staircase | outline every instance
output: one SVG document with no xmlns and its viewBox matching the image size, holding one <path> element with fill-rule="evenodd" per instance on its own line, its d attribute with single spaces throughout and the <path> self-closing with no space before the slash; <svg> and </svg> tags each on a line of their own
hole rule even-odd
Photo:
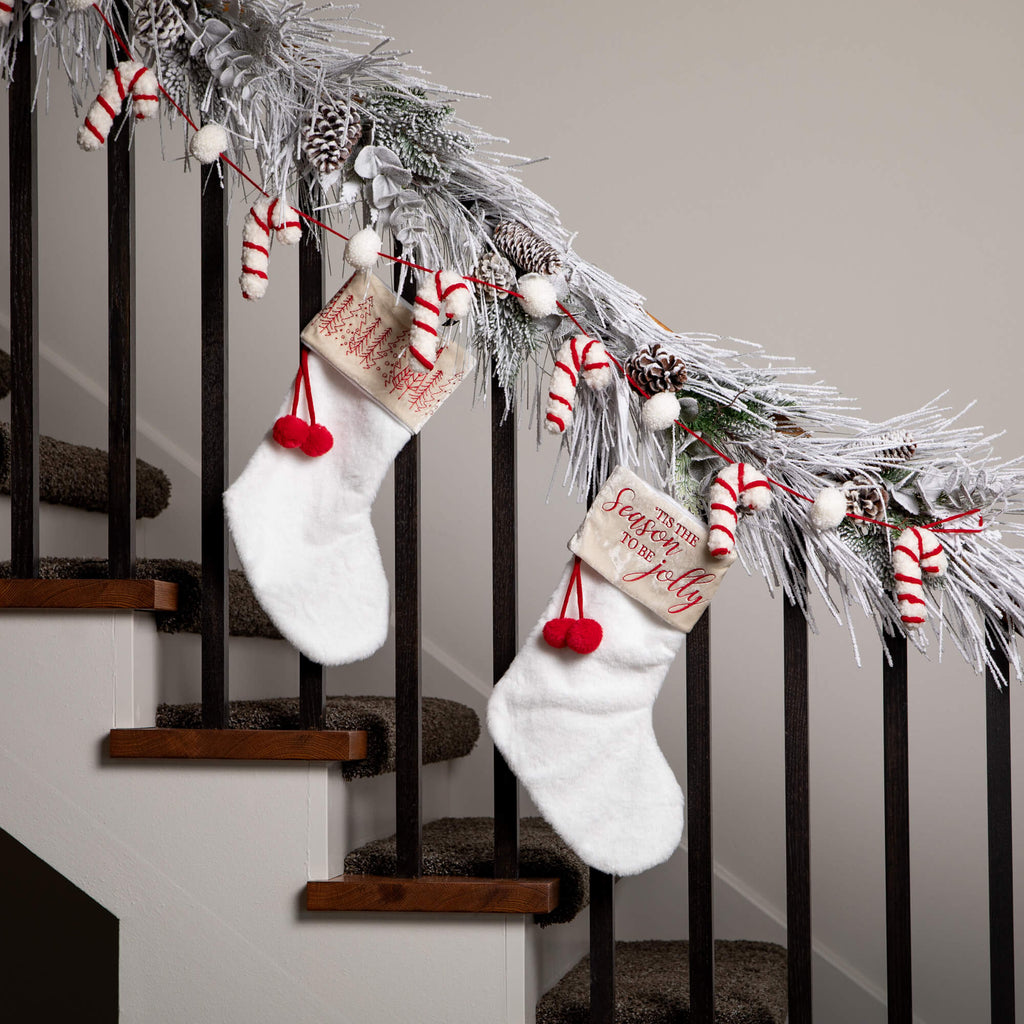
<svg viewBox="0 0 1024 1024">
<path fill-rule="evenodd" d="M 785 680 L 787 840 L 792 863 L 791 903 L 763 901 L 765 928 L 789 945 L 718 938 L 721 907 L 750 895 L 716 863 L 712 855 L 710 750 L 695 741 L 687 778 L 689 895 L 679 861 L 657 879 L 621 882 L 586 870 L 518 800 L 515 785 L 476 736 L 485 693 L 464 685 L 441 652 L 424 652 L 406 627 L 421 605 L 416 597 L 399 609 L 399 689 L 391 691 L 391 666 L 376 663 L 325 679 L 318 666 L 295 662 L 215 535 L 200 559 L 139 558 L 127 581 L 125 547 L 113 551 L 113 573 L 101 541 L 39 561 L 38 580 L 0 585 L 10 610 L 0 614 L 0 655 L 6 670 L 0 717 L 1 824 L 121 919 L 121 1013 L 124 1020 L 530 1022 L 782 1021 L 811 1020 L 806 624 L 786 610 L 786 657 L 772 671 Z M 167 504 L 166 473 L 133 457 L 137 482 L 130 514 L 103 450 L 39 438 L 43 533 L 63 515 L 90 522 L 89 539 L 105 534 L 107 514 L 145 535 Z M 963 809 L 974 835 L 991 837 L 992 1020 L 1013 1020 L 1012 860 L 1009 827 L 1009 698 L 988 680 L 989 819 L 978 805 Z M 885 953 L 859 976 L 861 1004 L 844 1006 L 849 1021 L 881 1020 L 887 995 L 891 1020 L 911 1021 L 909 881 L 909 822 L 905 802 L 886 817 L 886 839 L 892 842 L 888 993 L 864 980 L 886 976 Z M 214 243 L 224 215 L 204 173 L 204 282 L 220 280 L 221 293 L 203 313 L 204 388 L 225 397 L 226 367 L 215 351 L 226 335 L 225 256 Z M 495 674 L 516 651 L 515 590 L 516 520 L 495 511 L 495 566 Z M 687 698 L 659 711 L 677 735 L 690 715 L 695 740 L 710 732 L 709 639 L 687 642 Z M 907 795 L 906 672 L 885 675 L 886 792 Z M 515 497 L 515 442 L 496 420 L 492 427 L 495 508 Z M 398 467 L 397 504 L 402 530 L 418 529 L 419 452 L 408 451 Z M 204 424 L 205 493 L 216 498 L 227 474 L 224 425 Z M 843 762 L 816 751 L 831 767 L 818 776 L 816 793 L 846 794 L 841 776 L 883 759 L 870 743 Z M 304 246 L 299 323 L 322 300 L 324 269 Z M 756 860 L 759 820 L 784 811 L 778 806 L 735 805 Z M 884 839 L 839 835 L 826 853 L 841 865 Z M 847 969 L 815 936 L 814 982 Z M 220 626 L 203 601 L 210 574 L 222 576 L 225 615 Z M 654 939 L 628 915 L 637 892 L 661 921 Z M 231 693 L 214 657 L 200 667 L 200 642 L 230 652 Z M 762 694 L 743 694 L 720 672 L 721 692 L 760 711 Z M 881 893 L 856 894 L 875 910 L 879 934 L 887 924 Z M 418 584 L 418 559 L 400 555 L 398 571 Z M 52 972 L 41 950 L 35 987 L 52 983 Z M 10 361 L 0 354 L 0 390 L 10 386 Z M 115 401 L 111 411 L 130 432 L 135 423 Z M 821 672 L 822 703 L 840 704 Z M 288 297 L 284 267 L 275 269 L 275 290 Z M 219 727 L 210 728 L 203 708 L 224 711 Z M 616 942 L 615 914 L 634 940 Z M 818 908 L 842 897 L 817 889 Z M 753 762 L 736 766 L 739 776 L 762 769 Z"/>
<path fill-rule="evenodd" d="M 502 991 L 498 1004 L 454 1009 L 448 988 L 421 986 L 415 1000 L 417 1019 L 533 1021 L 554 1022 L 588 1020 L 590 964 L 585 957 L 537 1003 L 540 990 L 579 957 L 584 938 L 578 917 L 589 905 L 592 873 L 540 817 L 519 820 L 516 878 L 495 878 L 494 817 L 451 817 L 458 793 L 449 794 L 422 828 L 421 876 L 401 878 L 398 834 L 372 837 L 378 815 L 366 805 L 357 788 L 397 770 L 400 744 L 397 698 L 344 693 L 325 698 L 323 728 L 302 729 L 300 701 L 295 695 L 230 700 L 228 728 L 203 729 L 203 704 L 161 700 L 161 649 L 203 629 L 202 564 L 182 559 L 138 559 L 136 581 L 111 581 L 106 558 L 41 557 L 36 581 L 12 581 L 11 562 L 0 563 L 0 599 L 11 609 L 0 620 L 0 646 L 15 684 L 6 694 L 4 757 L 13 779 L 33 764 L 19 716 L 48 684 L 66 690 L 65 666 L 71 657 L 78 667 L 72 694 L 57 715 L 48 711 L 49 741 L 59 740 L 62 756 L 48 761 L 46 778 L 23 778 L 24 793 L 46 791 L 48 799 L 8 808 L 3 825 L 121 918 L 122 943 L 131 943 L 147 982 L 120 991 L 124 1019 L 152 1019 L 160 992 L 171 982 L 163 967 L 148 959 L 176 945 L 213 911 L 221 923 L 208 931 L 208 953 L 193 956 L 219 963 L 217 977 L 251 977 L 253 964 L 231 966 L 243 954 L 236 933 L 250 934 L 248 893 L 265 909 L 269 893 L 296 892 L 305 866 L 304 910 L 280 914 L 288 945 L 306 946 L 305 930 L 340 913 L 387 911 L 382 938 L 389 950 L 418 947 L 424 924 L 455 913 L 450 933 L 451 956 L 470 963 L 462 943 L 472 934 L 475 986 L 484 1000 Z M 639 1022 L 669 1020 L 687 1006 L 685 943 L 617 944 L 617 1006 Z M 85 516 L 108 512 L 108 463 L 102 450 L 41 437 L 40 480 L 41 515 L 56 504 Z M 776 946 L 752 944 L 737 968 L 726 954 L 717 958 L 724 1021 L 783 1020 L 763 1013 L 764 990 L 785 993 L 785 954 Z M 419 705 L 424 785 L 444 791 L 446 783 L 430 770 L 472 756 L 480 735 L 479 710 L 451 698 L 423 697 Z M 232 641 L 281 648 L 283 643 L 239 569 L 229 571 L 229 624 Z M 140 460 L 136 469 L 138 518 L 155 518 L 170 504 L 170 484 L 161 470 Z M 123 603 L 152 612 L 144 618 L 111 609 L 118 601 L 107 587 L 158 580 L 164 597 L 148 603 L 127 597 Z M 257 871 L 260 829 L 295 831 L 291 864 L 282 879 L 284 850 Z M 231 908 L 205 906 L 204 891 L 220 871 L 232 876 L 223 889 L 239 889 Z M 282 765 L 269 788 L 251 782 L 255 762 L 307 762 L 302 775 Z M 324 1014 L 305 979 L 291 991 L 290 1013 Z M 189 894 L 175 915 L 158 926 L 147 909 L 182 888 Z M 9 427 L 0 424 L 0 488 L 9 491 L 11 439 Z M 92 848 L 113 844 L 115 876 L 89 863 Z M 104 731 L 113 678 L 113 725 L 98 762 L 91 750 Z M 280 947 L 265 919 L 261 924 L 264 959 L 280 956 Z M 565 938 L 545 943 L 527 920 L 567 930 Z M 158 877 L 149 870 L 147 845 L 157 840 L 162 851 Z M 265 1011 L 268 994 L 255 984 L 249 1014 Z M 217 1019 L 242 1019 L 241 1003 L 232 1002 Z M 247 865 L 245 880 L 226 864 L 237 856 Z M 496 929 L 503 953 L 483 955 Z M 740 980 L 756 968 L 762 984 L 751 987 Z M 324 949 L 301 957 L 326 966 Z M 86 808 L 68 824 L 61 808 Z M 200 787 L 189 760 L 205 764 Z M 270 812 L 252 814 L 263 793 Z M 137 876 L 130 900 L 120 887 Z M 109 649 L 96 642 L 108 633 L 116 639 Z M 352 956 L 334 945 L 335 963 Z M 391 1011 L 404 1016 L 402 998 L 397 996 Z M 441 793 L 425 796 L 427 813 Z M 384 1006 L 378 993 L 372 1014 Z M 339 763 L 337 776 L 324 762 Z"/>
</svg>

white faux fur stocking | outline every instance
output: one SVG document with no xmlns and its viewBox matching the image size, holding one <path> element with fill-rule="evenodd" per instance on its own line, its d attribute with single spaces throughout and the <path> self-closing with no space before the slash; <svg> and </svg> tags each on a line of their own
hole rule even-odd
<svg viewBox="0 0 1024 1024">
<path fill-rule="evenodd" d="M 346 664 L 367 657 L 383 645 L 387 635 L 389 616 L 388 587 L 370 517 L 371 506 L 389 466 L 411 435 L 409 430 L 318 356 L 310 352 L 308 366 L 318 421 L 328 425 L 336 441 L 329 452 L 313 459 L 297 448 L 282 448 L 268 433 L 239 477 L 224 495 L 231 535 L 256 596 L 282 634 L 307 657 L 326 665 Z M 290 387 L 281 414 L 291 411 L 293 391 Z"/>
<path fill-rule="evenodd" d="M 554 648 L 543 639 L 544 624 L 559 616 L 572 568 L 571 563 L 546 610 L 489 700 L 488 719 L 489 733 L 545 818 L 588 865 L 616 875 L 635 875 L 668 859 L 680 843 L 683 827 L 683 795 L 674 774 L 657 745 L 652 723 L 652 706 L 684 636 L 582 563 L 582 583 L 586 617 L 598 620 L 604 633 L 600 644 L 591 654 L 579 654 L 568 647 Z"/>
</svg>

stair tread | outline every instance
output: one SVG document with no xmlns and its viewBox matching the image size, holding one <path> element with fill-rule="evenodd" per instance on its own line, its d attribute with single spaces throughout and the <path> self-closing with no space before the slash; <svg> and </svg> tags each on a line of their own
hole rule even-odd
<svg viewBox="0 0 1024 1024">
<path fill-rule="evenodd" d="M 359 730 L 367 732 L 367 750 L 365 759 L 343 763 L 341 767 L 345 779 L 365 778 L 395 771 L 395 761 L 397 746 L 394 696 L 327 696 L 325 720 L 327 730 Z M 441 698 L 425 697 L 422 702 L 422 739 L 423 763 L 428 764 L 468 756 L 480 736 L 480 721 L 474 710 L 458 702 Z M 294 696 L 259 700 L 238 700 L 229 702 L 230 723 L 233 729 L 261 730 L 299 730 L 299 701 Z M 201 727 L 201 704 L 164 704 L 157 706 L 156 727 L 192 729 Z"/>
<path fill-rule="evenodd" d="M 41 502 L 68 506 L 84 510 L 105 513 L 109 511 L 108 496 L 109 462 L 107 451 L 42 436 L 39 440 L 39 489 Z M 154 518 L 167 508 L 170 500 L 171 484 L 165 472 L 139 458 L 136 462 L 136 518 Z M 0 494 L 10 494 L 10 467 L 11 435 L 9 423 L 0 423 Z M 0 383 L 3 376 L 0 369 Z"/>
<path fill-rule="evenodd" d="M 416 878 L 346 874 L 324 881 L 307 882 L 307 909 L 314 911 L 341 911 L 534 914 L 551 913 L 558 905 L 559 882 L 557 878 L 528 878 L 506 879 L 448 876 L 424 876 Z"/>
<path fill-rule="evenodd" d="M 551 911 L 537 916 L 536 923 L 542 926 L 571 921 L 589 901 L 589 869 L 544 820 L 538 817 L 527 817 L 520 820 L 520 877 L 525 878 L 556 878 L 560 881 L 558 905 Z M 422 832 L 422 867 L 424 875 L 478 878 L 493 878 L 494 848 L 494 819 L 490 817 L 446 817 L 424 824 Z M 395 835 L 372 841 L 347 854 L 344 865 L 345 873 L 355 875 L 395 876 L 397 863 Z"/>
<path fill-rule="evenodd" d="M 615 946 L 615 1024 L 671 1024 L 689 1019 L 689 943 L 685 940 L 616 941 Z M 738 940 L 715 942 L 715 1024 L 785 1024 L 787 1013 L 787 954 L 785 948 L 773 943 Z M 590 995 L 589 957 L 584 957 L 537 1004 L 536 1024 L 588 1024 Z"/>
<path fill-rule="evenodd" d="M 182 632 L 201 633 L 201 592 L 202 566 L 197 562 L 178 559 L 138 559 L 136 576 L 167 581 L 178 585 L 178 606 L 175 612 L 157 613 L 155 622 L 159 631 L 172 634 Z M 258 602 L 244 573 L 240 570 L 231 570 L 229 577 L 229 624 L 231 636 L 282 639 L 280 634 Z M 48 557 L 40 559 L 39 574 L 40 579 L 101 579 L 110 577 L 106 559 Z M 0 578 L 11 577 L 10 562 L 1 562 Z"/>
<path fill-rule="evenodd" d="M 0 607 L 34 609 L 110 609 L 175 611 L 177 598 L 177 585 L 160 580 L 139 578 L 114 580 L 102 578 L 95 579 L 0 579 Z"/>
<path fill-rule="evenodd" d="M 159 728 L 127 728 L 110 730 L 109 751 L 111 757 L 123 758 L 306 761 L 357 761 L 366 755 L 367 733 L 359 730 L 327 730 Z"/>
</svg>

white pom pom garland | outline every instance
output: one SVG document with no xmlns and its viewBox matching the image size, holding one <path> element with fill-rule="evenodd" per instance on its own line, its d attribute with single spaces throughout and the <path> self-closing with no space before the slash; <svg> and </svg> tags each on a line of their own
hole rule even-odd
<svg viewBox="0 0 1024 1024">
<path fill-rule="evenodd" d="M 815 498 L 810 511 L 810 521 L 816 530 L 825 531 L 833 529 L 839 525 L 846 516 L 848 504 L 846 496 L 842 490 L 833 486 L 828 486 L 821 489 Z"/>
<path fill-rule="evenodd" d="M 77 144 L 86 151 L 97 151 L 105 142 L 126 97 L 131 96 L 133 110 L 137 119 L 146 119 L 155 116 L 159 109 L 158 85 L 155 75 L 142 64 L 134 61 L 124 61 L 105 73 L 98 96 L 89 109 L 83 125 L 78 129 Z"/>
<path fill-rule="evenodd" d="M 199 128 L 191 137 L 189 141 L 189 153 L 203 164 L 209 164 L 217 161 L 222 153 L 228 148 L 229 138 L 226 129 L 221 125 L 214 123 L 209 123 Z"/>
<path fill-rule="evenodd" d="M 558 302 L 555 287 L 551 280 L 548 276 L 535 273 L 530 273 L 519 277 L 517 284 L 518 300 L 523 310 L 531 317 L 535 319 L 543 318 L 558 312 Z"/>
<path fill-rule="evenodd" d="M 641 418 L 645 426 L 651 431 L 661 431 L 670 428 L 678 418 L 680 414 L 680 406 L 676 393 L 671 391 L 657 392 L 642 404 L 641 411 Z"/>
<path fill-rule="evenodd" d="M 356 271 L 369 271 L 377 264 L 382 244 L 382 240 L 376 231 L 371 227 L 365 227 L 353 235 L 348 241 L 345 248 L 344 258 Z"/>
<path fill-rule="evenodd" d="M 558 352 L 551 378 L 545 422 L 545 427 L 550 433 L 561 434 L 572 425 L 575 395 L 580 377 L 593 390 L 600 390 L 612 383 L 613 374 L 606 350 L 600 340 L 577 336 L 565 342 Z"/>
<path fill-rule="evenodd" d="M 439 349 L 439 327 L 442 311 L 448 320 L 459 320 L 468 313 L 471 300 L 468 284 L 458 275 L 449 271 L 438 271 L 429 282 L 421 285 L 414 299 L 415 318 L 411 329 L 406 361 L 409 368 L 418 373 L 426 373 L 433 369 Z"/>
<path fill-rule="evenodd" d="M 709 528 L 708 547 L 710 556 L 721 558 L 730 555 L 735 547 L 735 528 L 737 520 L 737 507 L 742 507 L 755 511 L 763 510 L 771 504 L 772 496 L 769 482 L 765 476 L 744 463 L 733 463 L 719 473 L 709 489 Z"/>
<path fill-rule="evenodd" d="M 901 533 L 893 550 L 892 562 L 896 586 L 897 602 L 901 611 L 901 620 L 908 627 L 917 629 L 926 622 L 926 607 L 923 588 L 923 573 L 927 572 L 936 576 L 944 575 L 948 566 L 948 558 L 939 539 L 930 531 L 922 527 L 910 527 Z"/>
<path fill-rule="evenodd" d="M 246 216 L 243 228 L 242 270 L 239 281 L 244 298 L 253 301 L 260 299 L 265 295 L 268 285 L 270 235 L 272 230 L 282 244 L 293 245 L 300 240 L 302 231 L 300 218 L 296 210 L 277 199 L 271 200 L 262 197 L 251 208 Z"/>
</svg>

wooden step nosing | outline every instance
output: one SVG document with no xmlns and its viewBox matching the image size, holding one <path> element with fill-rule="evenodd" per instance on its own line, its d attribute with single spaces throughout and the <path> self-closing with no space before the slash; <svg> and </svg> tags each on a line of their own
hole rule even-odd
<svg viewBox="0 0 1024 1024">
<path fill-rule="evenodd" d="M 533 878 L 503 879 L 438 875 L 415 878 L 346 874 L 323 881 L 309 881 L 306 889 L 307 909 L 311 911 L 538 914 L 549 913 L 557 907 L 559 896 L 559 878 Z"/>
<path fill-rule="evenodd" d="M 166 581 L 151 579 L 0 579 L 0 608 L 24 609 L 176 611 L 178 606 L 178 584 Z"/>
<path fill-rule="evenodd" d="M 367 754 L 367 733 L 363 730 L 284 730 L 123 728 L 111 730 L 109 737 L 109 754 L 115 758 L 130 758 L 210 760 L 348 761 L 363 760 Z"/>
</svg>

